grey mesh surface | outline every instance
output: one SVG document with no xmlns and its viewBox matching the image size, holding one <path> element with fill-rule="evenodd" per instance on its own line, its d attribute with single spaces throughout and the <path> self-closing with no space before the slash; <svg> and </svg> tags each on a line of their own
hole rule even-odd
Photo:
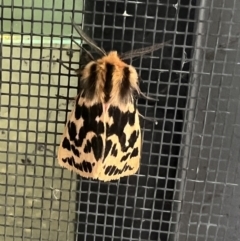
<svg viewBox="0 0 240 241">
<path fill-rule="evenodd" d="M 1 42 L 0 51 L 0 202 L 0 240 L 9 241 L 31 240 L 66 241 L 102 241 L 136 240 L 145 241 L 233 241 L 240 240 L 239 216 L 240 196 L 239 184 L 240 116 L 239 112 L 240 94 L 239 50 L 240 2 L 236 0 L 214 0 L 210 1 L 184 0 L 92 1 L 60 1 L 1 0 L 0 23 Z M 107 51 L 114 49 L 121 53 L 172 39 L 172 44 L 146 56 L 128 61 L 136 68 L 142 80 L 142 91 L 147 95 L 158 98 L 157 102 L 138 100 L 138 108 L 142 115 L 158 119 L 158 125 L 148 121 L 141 120 L 143 135 L 143 147 L 140 171 L 135 175 L 107 183 L 85 179 L 60 167 L 55 157 L 68 113 L 72 107 L 72 103 L 58 96 L 73 97 L 77 95 L 78 79 L 73 72 L 67 70 L 55 62 L 58 57 L 75 69 L 85 60 L 78 50 L 69 55 L 70 51 L 80 49 L 71 42 L 70 34 L 77 36 L 70 23 L 70 15 L 79 24 L 83 23 L 83 30 Z"/>
</svg>

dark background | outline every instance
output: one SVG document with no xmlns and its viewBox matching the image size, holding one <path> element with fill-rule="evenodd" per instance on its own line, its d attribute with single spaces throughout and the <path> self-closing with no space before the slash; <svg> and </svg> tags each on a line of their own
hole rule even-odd
<svg viewBox="0 0 240 241">
<path fill-rule="evenodd" d="M 194 19 L 194 9 L 188 9 L 190 2 L 185 0 L 180 2 L 176 10 L 177 1 L 160 1 L 158 7 L 154 1 L 142 2 L 106 1 L 85 2 L 84 31 L 107 51 L 116 50 L 121 53 L 134 49 L 172 40 L 172 45 L 166 47 L 162 50 L 156 51 L 151 55 L 136 59 L 131 63 L 138 71 L 143 80 L 142 91 L 151 96 L 158 97 L 159 101 L 156 103 L 143 100 L 139 100 L 138 104 L 140 112 L 146 116 L 158 118 L 158 125 L 145 121 L 141 121 L 144 133 L 144 141 L 140 172 L 138 176 L 132 176 L 128 178 L 123 178 L 119 181 L 106 184 L 95 181 L 86 181 L 80 178 L 80 191 L 92 190 L 88 197 L 79 194 L 80 210 L 82 214 L 78 215 L 78 240 L 82 240 L 84 236 L 89 240 L 94 240 L 94 231 L 97 236 L 95 240 L 169 240 L 177 222 L 171 218 L 174 207 L 174 194 L 176 173 L 180 148 L 182 130 L 184 119 L 184 109 L 186 105 L 187 86 L 180 83 L 188 83 L 189 63 L 184 64 L 184 51 L 190 59 L 192 52 L 193 39 L 192 34 L 194 23 L 187 22 L 185 18 Z M 125 10 L 131 16 L 127 17 L 122 16 Z M 195 5 L 195 0 L 190 3 Z M 175 31 L 180 32 L 176 36 Z"/>
</svg>

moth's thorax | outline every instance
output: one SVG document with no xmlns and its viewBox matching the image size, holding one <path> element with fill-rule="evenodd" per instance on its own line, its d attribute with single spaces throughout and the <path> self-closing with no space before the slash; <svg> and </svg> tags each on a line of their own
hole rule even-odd
<svg viewBox="0 0 240 241">
<path fill-rule="evenodd" d="M 91 102 L 97 102 L 108 103 L 113 105 L 117 105 L 126 103 L 133 100 L 133 92 L 135 91 L 139 92 L 138 81 L 138 75 L 134 67 L 123 62 L 118 56 L 117 51 L 110 51 L 109 54 L 95 61 L 93 61 L 86 65 L 82 73 L 81 83 L 86 100 L 87 99 Z"/>
</svg>

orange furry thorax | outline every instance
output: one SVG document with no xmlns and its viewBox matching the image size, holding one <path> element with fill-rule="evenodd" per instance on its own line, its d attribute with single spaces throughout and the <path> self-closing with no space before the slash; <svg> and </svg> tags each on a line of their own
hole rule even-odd
<svg viewBox="0 0 240 241">
<path fill-rule="evenodd" d="M 105 64 L 103 63 L 106 62 L 114 65 L 120 68 L 123 68 L 128 65 L 122 61 L 119 57 L 117 51 L 110 51 L 107 56 L 105 56 L 98 60 L 96 61 L 100 64 L 99 65 Z"/>
<path fill-rule="evenodd" d="M 86 98 L 92 103 L 100 102 L 115 105 L 123 104 L 128 102 L 132 102 L 133 92 L 135 91 L 139 92 L 138 81 L 138 76 L 136 71 L 134 67 L 123 62 L 119 57 L 116 51 L 111 51 L 105 56 L 95 61 L 92 61 L 86 65 L 82 72 L 82 76 L 80 81 L 83 85 L 83 90 L 87 94 Z"/>
</svg>

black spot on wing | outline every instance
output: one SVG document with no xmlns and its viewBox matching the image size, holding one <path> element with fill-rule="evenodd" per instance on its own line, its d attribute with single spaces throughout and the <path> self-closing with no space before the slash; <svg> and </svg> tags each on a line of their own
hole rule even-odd
<svg viewBox="0 0 240 241">
<path fill-rule="evenodd" d="M 65 137 L 62 143 L 62 147 L 65 149 L 69 150 L 70 152 L 71 148 L 70 145 L 70 141 Z"/>
<path fill-rule="evenodd" d="M 125 146 L 126 140 L 126 135 L 124 132 L 120 134 L 122 135 L 119 136 L 119 141 L 121 145 L 121 150 L 122 152 L 126 152 L 127 151 L 127 147 Z"/>
<path fill-rule="evenodd" d="M 135 122 L 135 117 L 136 111 L 132 112 L 126 111 L 128 112 L 123 112 L 117 107 L 110 106 L 108 111 L 109 115 L 109 116 L 113 118 L 113 123 L 110 127 L 107 122 L 106 127 L 106 133 L 107 137 L 111 136 L 112 135 L 116 135 L 118 136 L 118 140 L 121 146 L 121 151 L 125 152 L 130 148 L 125 146 L 126 140 L 126 136 L 124 132 L 124 129 L 128 122 L 131 122 L 132 124 L 133 118 Z M 130 137 L 129 141 L 134 141 L 134 140 L 133 136 L 132 138 Z"/>
<path fill-rule="evenodd" d="M 92 167 L 90 162 L 86 162 L 85 159 L 82 163 L 83 168 L 85 172 L 90 172 L 91 174 L 92 170 Z"/>
<path fill-rule="evenodd" d="M 107 157 L 112 146 L 112 141 L 111 140 L 107 140 L 106 143 L 105 147 L 104 158 L 103 163 L 106 157 Z"/>
<path fill-rule="evenodd" d="M 105 170 L 105 175 L 108 175 L 109 172 L 112 167 L 111 165 L 109 166 L 107 166 Z"/>
<path fill-rule="evenodd" d="M 78 149 L 73 145 L 71 145 L 72 152 L 73 152 L 75 156 L 80 157 L 80 154 Z"/>
<path fill-rule="evenodd" d="M 111 155 L 115 157 L 117 156 L 118 152 L 118 150 L 116 148 L 116 144 L 114 144 L 112 148 Z"/>
<path fill-rule="evenodd" d="M 130 171 L 130 166 L 128 165 L 124 165 L 126 166 L 122 169 L 124 171 L 122 172 L 126 172 L 129 168 Z"/>
<path fill-rule="evenodd" d="M 111 165 L 107 166 L 104 173 L 106 174 L 104 175 L 109 175 L 109 176 L 114 174 L 115 175 L 122 174 L 122 173 L 127 171 L 128 170 L 133 170 L 133 168 L 125 163 L 124 167 L 122 169 L 118 169 L 117 167 L 113 165 L 113 166 Z"/>
<path fill-rule="evenodd" d="M 74 143 L 76 147 L 80 147 L 81 146 L 83 141 L 82 138 L 80 139 L 76 139 L 75 138 Z"/>
<path fill-rule="evenodd" d="M 120 169 L 116 168 L 113 174 L 113 175 L 117 175 L 119 171 L 119 170 Z"/>
<path fill-rule="evenodd" d="M 79 120 L 82 114 L 82 109 L 80 105 L 78 104 L 80 97 L 80 95 L 79 95 L 76 101 L 75 108 L 75 114 L 74 112 L 76 120 Z"/>
<path fill-rule="evenodd" d="M 126 155 L 121 158 L 120 162 L 126 161 L 128 158 L 130 154 L 131 153 L 127 153 Z"/>
<path fill-rule="evenodd" d="M 137 130 L 133 131 L 128 141 L 129 143 L 128 149 L 130 146 L 132 149 L 137 140 L 139 135 L 139 131 L 135 131 Z"/>
<path fill-rule="evenodd" d="M 133 126 L 135 122 L 135 116 L 136 112 L 132 113 L 134 114 L 129 114 L 129 117 L 128 122 L 130 126 Z"/>
<path fill-rule="evenodd" d="M 79 170 L 82 171 L 83 171 L 83 168 L 82 163 L 75 163 L 74 161 L 74 167 Z"/>
<path fill-rule="evenodd" d="M 92 99 L 94 96 L 96 91 L 97 79 L 98 79 L 97 74 L 97 64 L 95 63 L 93 64 L 92 64 L 89 70 L 89 77 L 83 82 L 85 83 L 83 88 L 84 88 L 85 93 L 85 97 L 88 99 Z"/>
<path fill-rule="evenodd" d="M 94 136 L 91 141 L 92 143 L 92 147 L 95 159 L 97 161 L 102 157 L 103 147 L 103 141 L 101 136 Z"/>
<path fill-rule="evenodd" d="M 110 170 L 108 175 L 110 176 L 113 175 L 114 171 L 118 168 L 116 166 L 112 166 L 111 170 Z"/>
<path fill-rule="evenodd" d="M 70 166 L 74 166 L 77 169 L 81 171 L 88 172 L 88 173 L 92 173 L 92 166 L 90 162 L 84 160 L 82 163 L 76 163 L 74 157 L 73 156 L 66 158 L 62 158 L 62 160 L 64 163 L 68 163 Z"/>
<path fill-rule="evenodd" d="M 72 158 L 68 158 L 68 160 L 67 160 L 69 165 L 71 165 L 72 166 L 74 162 L 74 157 L 70 157 Z"/>
<path fill-rule="evenodd" d="M 81 147 L 84 139 L 85 139 L 88 132 L 94 132 L 97 136 L 101 135 L 104 131 L 104 123 L 101 121 L 98 122 L 97 123 L 96 118 L 101 116 L 103 112 L 102 104 L 100 103 L 94 105 L 93 106 L 88 108 L 84 105 L 82 105 L 82 112 L 83 124 L 79 131 L 78 135 L 78 139 L 75 140 L 75 145 L 79 147 L 80 145 Z"/>
<path fill-rule="evenodd" d="M 68 133 L 71 141 L 75 140 L 77 133 L 76 126 L 74 122 L 69 121 L 68 124 Z"/>
<path fill-rule="evenodd" d="M 111 97 L 112 85 L 112 74 L 114 69 L 114 65 L 107 63 L 106 66 L 106 72 L 104 90 L 105 97 L 104 100 L 106 102 L 108 102 Z"/>
<path fill-rule="evenodd" d="M 131 154 L 130 158 L 137 157 L 139 152 L 137 147 L 135 148 L 134 148 Z"/>
<path fill-rule="evenodd" d="M 133 168 L 131 166 L 127 165 L 126 164 L 124 168 L 125 172 L 127 170 L 133 170 Z"/>
<path fill-rule="evenodd" d="M 125 67 L 123 71 L 123 77 L 122 82 L 120 88 L 120 94 L 121 98 L 123 98 L 127 96 L 128 94 L 129 96 L 130 86 L 131 86 L 130 83 L 130 72 L 128 67 Z"/>
<path fill-rule="evenodd" d="M 85 143 L 84 152 L 86 153 L 90 153 L 91 152 L 91 148 L 92 146 L 90 141 L 88 139 L 86 145 Z"/>
</svg>

